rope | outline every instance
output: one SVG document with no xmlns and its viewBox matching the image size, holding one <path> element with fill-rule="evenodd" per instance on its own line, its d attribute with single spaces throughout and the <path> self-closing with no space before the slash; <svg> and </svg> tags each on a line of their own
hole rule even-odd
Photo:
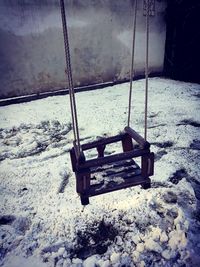
<svg viewBox="0 0 200 267">
<path fill-rule="evenodd" d="M 131 109 L 132 92 L 133 76 L 134 66 L 135 50 L 135 43 L 136 29 L 136 25 L 137 9 L 137 0 L 135 0 L 134 14 L 133 21 L 133 26 L 132 49 L 131 65 L 130 74 L 130 84 L 129 95 L 129 99 L 128 116 L 128 128 L 130 125 Z"/>
<path fill-rule="evenodd" d="M 144 127 L 144 139 L 147 140 L 147 120 L 148 102 L 148 78 L 149 60 L 149 15 L 150 1 L 148 0 L 146 0 L 146 33 L 146 52 L 145 69 L 145 115 L 144 122 L 145 120 Z"/>
<path fill-rule="evenodd" d="M 69 42 L 67 26 L 66 14 L 65 9 L 64 0 L 60 0 L 61 13 L 63 30 L 64 43 L 65 53 L 66 67 L 68 78 L 68 83 L 70 98 L 70 102 L 72 121 L 73 131 L 74 137 L 74 141 L 77 142 L 78 152 L 80 156 L 81 145 L 80 147 L 80 141 L 78 124 L 77 115 L 76 104 L 74 87 L 73 82 L 72 72 L 70 55 Z"/>
</svg>

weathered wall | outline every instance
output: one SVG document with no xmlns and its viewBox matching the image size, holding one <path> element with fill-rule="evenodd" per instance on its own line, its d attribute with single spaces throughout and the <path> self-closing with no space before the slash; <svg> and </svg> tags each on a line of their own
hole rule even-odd
<svg viewBox="0 0 200 267">
<path fill-rule="evenodd" d="M 1 98 L 55 90 L 66 87 L 66 81 L 64 71 L 65 66 L 63 40 L 59 4 L 59 0 L 0 0 L 0 96 Z M 66 0 L 71 50 L 74 81 L 76 86 L 120 80 L 129 77 L 130 60 L 132 32 L 132 17 L 134 1 L 130 0 Z M 156 72 L 161 72 L 163 68 L 166 28 L 164 19 L 166 4 L 165 0 L 156 0 L 156 12 L 155 16 L 150 18 L 150 70 Z M 139 0 L 137 19 L 136 52 L 136 70 L 137 74 L 142 74 L 144 69 L 145 33 L 145 18 L 143 15 L 143 0 Z"/>
</svg>

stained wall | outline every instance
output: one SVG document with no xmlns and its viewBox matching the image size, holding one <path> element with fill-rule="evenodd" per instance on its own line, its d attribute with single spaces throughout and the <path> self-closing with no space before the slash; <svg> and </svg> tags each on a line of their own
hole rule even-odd
<svg viewBox="0 0 200 267">
<path fill-rule="evenodd" d="M 58 0 L 0 0 L 0 98 L 24 95 L 62 89 L 66 87 L 66 79 L 64 71 L 65 67 L 65 61 L 60 10 Z M 131 49 L 133 13 L 134 1 L 130 0 L 66 0 L 66 8 L 68 20 L 70 44 L 72 67 L 75 86 L 79 86 L 123 80 L 129 77 Z M 166 31 L 165 18 L 166 2 L 161 0 L 155 0 L 155 16 L 150 18 L 150 73 L 163 71 Z M 135 61 L 135 74 L 139 75 L 144 73 L 145 52 L 145 16 L 143 16 L 143 1 L 139 0 L 138 2 L 136 40 Z"/>
</svg>

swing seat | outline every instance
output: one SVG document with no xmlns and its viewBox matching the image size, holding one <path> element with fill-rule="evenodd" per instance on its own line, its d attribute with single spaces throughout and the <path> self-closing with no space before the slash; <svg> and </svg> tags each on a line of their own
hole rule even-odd
<svg viewBox="0 0 200 267">
<path fill-rule="evenodd" d="M 154 153 L 150 152 L 150 143 L 146 141 L 130 127 L 125 127 L 123 133 L 112 137 L 103 138 L 96 141 L 81 145 L 81 153 L 78 157 L 78 148 L 75 141 L 73 147 L 70 152 L 72 168 L 76 176 L 76 188 L 77 192 L 80 196 L 82 205 L 86 205 L 89 204 L 89 197 L 90 197 L 130 187 L 140 185 L 145 189 L 150 188 L 151 182 L 149 176 L 152 176 L 154 172 Z M 107 145 L 116 142 L 122 142 L 122 153 L 106 156 L 103 154 Z M 91 149 L 96 149 L 98 154 L 97 158 L 93 159 L 86 159 L 84 152 Z M 141 158 L 140 163 L 134 161 L 133 158 Z"/>
</svg>

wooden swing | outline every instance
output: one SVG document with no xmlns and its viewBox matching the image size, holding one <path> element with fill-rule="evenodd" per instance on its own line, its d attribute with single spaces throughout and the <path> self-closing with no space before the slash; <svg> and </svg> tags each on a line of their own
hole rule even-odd
<svg viewBox="0 0 200 267">
<path fill-rule="evenodd" d="M 145 125 L 144 138 L 141 136 L 130 127 L 131 102 L 134 59 L 136 25 L 137 5 L 137 0 L 135 2 L 133 30 L 132 57 L 130 75 L 129 107 L 128 118 L 128 124 L 122 133 L 115 136 L 105 138 L 92 142 L 80 145 L 79 131 L 76 108 L 75 93 L 73 83 L 70 59 L 70 53 L 66 17 L 64 0 L 60 0 L 65 50 L 69 92 L 74 138 L 73 147 L 70 152 L 72 167 L 76 177 L 76 191 L 80 196 L 82 205 L 86 205 L 89 204 L 89 197 L 90 197 L 130 187 L 140 185 L 145 189 L 150 188 L 151 182 L 149 177 L 153 175 L 154 171 L 154 154 L 150 150 L 150 144 L 147 140 L 147 111 L 148 89 L 148 69 L 149 25 L 149 0 L 147 0 L 146 15 L 146 56 L 145 75 L 146 79 L 145 92 Z M 121 141 L 122 147 L 122 152 L 114 155 L 105 156 L 104 152 L 107 145 Z M 84 152 L 96 148 L 98 156 L 94 159 L 87 160 Z M 140 167 L 133 159 L 135 158 L 140 158 Z"/>
</svg>

